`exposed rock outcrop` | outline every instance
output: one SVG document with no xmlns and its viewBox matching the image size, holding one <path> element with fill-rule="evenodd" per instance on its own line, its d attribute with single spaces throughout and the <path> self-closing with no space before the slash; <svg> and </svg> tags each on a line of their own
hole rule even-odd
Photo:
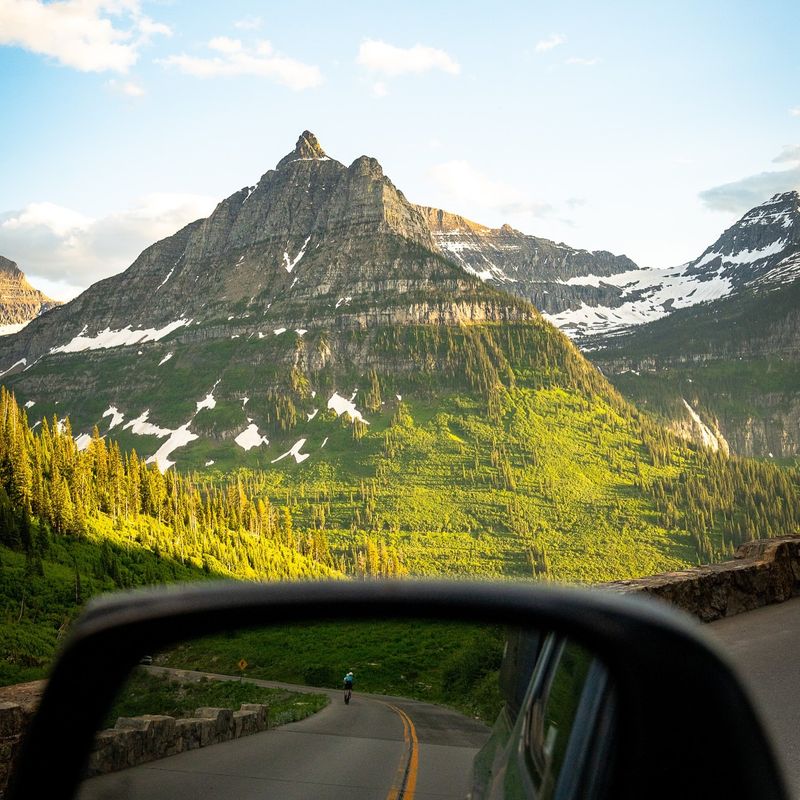
<svg viewBox="0 0 800 800">
<path fill-rule="evenodd" d="M 24 274 L 18 267 L 16 263 L 0 255 L 0 327 L 24 324 L 46 311 L 57 306 L 59 302 L 51 299 L 30 285 Z"/>
<path fill-rule="evenodd" d="M 602 303 L 615 304 L 621 292 L 617 287 L 582 284 L 570 285 L 568 279 L 590 275 L 609 276 L 637 269 L 637 265 L 626 256 L 618 256 L 606 251 L 586 251 L 539 237 L 525 234 L 507 225 L 493 229 L 438 208 L 417 206 L 426 219 L 439 249 L 467 272 L 528 300 L 542 311 L 552 314 L 580 307 L 582 302 L 596 305 Z"/>
</svg>

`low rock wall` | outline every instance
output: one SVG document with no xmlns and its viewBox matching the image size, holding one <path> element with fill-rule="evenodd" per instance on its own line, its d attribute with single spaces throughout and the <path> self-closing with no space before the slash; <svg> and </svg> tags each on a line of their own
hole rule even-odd
<svg viewBox="0 0 800 800">
<path fill-rule="evenodd" d="M 218 708 L 198 708 L 193 718 L 176 719 L 170 716 L 150 715 L 118 719 L 114 728 L 105 730 L 97 734 L 94 750 L 91 755 L 87 774 L 91 777 L 127 768 L 190 750 L 235 739 L 266 730 L 269 726 L 269 707 L 261 704 L 242 704 L 240 711 Z"/>
<path fill-rule="evenodd" d="M 800 594 L 800 535 L 747 542 L 739 547 L 732 561 L 630 580 L 607 583 L 602 587 L 626 593 L 641 592 L 663 599 L 706 622 L 751 610 L 763 606 L 787 600 Z"/>
<path fill-rule="evenodd" d="M 28 726 L 35 710 L 18 702 L 2 701 L 0 705 L 0 798 L 4 791 L 17 756 L 23 735 Z"/>
</svg>

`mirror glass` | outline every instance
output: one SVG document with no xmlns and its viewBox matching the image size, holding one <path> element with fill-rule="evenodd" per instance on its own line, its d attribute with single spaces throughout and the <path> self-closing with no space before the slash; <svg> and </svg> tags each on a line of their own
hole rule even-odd
<svg viewBox="0 0 800 800">
<path fill-rule="evenodd" d="M 163 652 L 145 653 L 116 699 L 96 737 L 86 777 L 77 796 L 84 800 L 107 798 L 379 798 L 388 800 L 438 798 L 550 796 L 567 780 L 588 781 L 587 767 L 611 741 L 591 742 L 601 718 L 611 713 L 611 694 L 606 672 L 589 651 L 552 633 L 456 623 L 394 620 L 302 624 L 246 629 L 179 643 Z"/>
</svg>

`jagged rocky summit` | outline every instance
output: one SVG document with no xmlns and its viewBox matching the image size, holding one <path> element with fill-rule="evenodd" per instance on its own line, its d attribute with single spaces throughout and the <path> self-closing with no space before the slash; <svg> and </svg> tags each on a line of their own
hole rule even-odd
<svg viewBox="0 0 800 800">
<path fill-rule="evenodd" d="M 54 315 L 49 315 L 0 348 L 0 371 L 23 359 L 27 366 L 51 352 L 73 352 L 156 339 L 180 329 L 181 338 L 210 337 L 223 326 L 226 334 L 249 335 L 260 326 L 290 329 L 363 327 L 376 323 L 528 318 L 536 314 L 530 307 L 481 286 L 479 281 L 444 259 L 422 214 L 394 186 L 375 159 L 363 155 L 348 167 L 327 156 L 314 135 L 307 131 L 299 137 L 296 147 L 253 186 L 245 187 L 223 200 L 207 219 L 201 219 L 146 249 L 126 271 L 94 285 Z"/>
<path fill-rule="evenodd" d="M 51 299 L 29 284 L 25 276 L 16 263 L 0 255 L 0 335 L 16 332 L 42 313 L 57 306 L 59 302 Z"/>
</svg>

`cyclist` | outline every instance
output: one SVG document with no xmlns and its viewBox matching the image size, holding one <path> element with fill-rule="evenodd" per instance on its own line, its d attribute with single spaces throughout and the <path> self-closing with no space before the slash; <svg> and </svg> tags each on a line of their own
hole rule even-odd
<svg viewBox="0 0 800 800">
<path fill-rule="evenodd" d="M 344 683 L 344 698 L 345 704 L 348 704 L 351 698 L 354 679 L 354 676 L 352 670 L 345 675 L 343 683 Z"/>
</svg>

